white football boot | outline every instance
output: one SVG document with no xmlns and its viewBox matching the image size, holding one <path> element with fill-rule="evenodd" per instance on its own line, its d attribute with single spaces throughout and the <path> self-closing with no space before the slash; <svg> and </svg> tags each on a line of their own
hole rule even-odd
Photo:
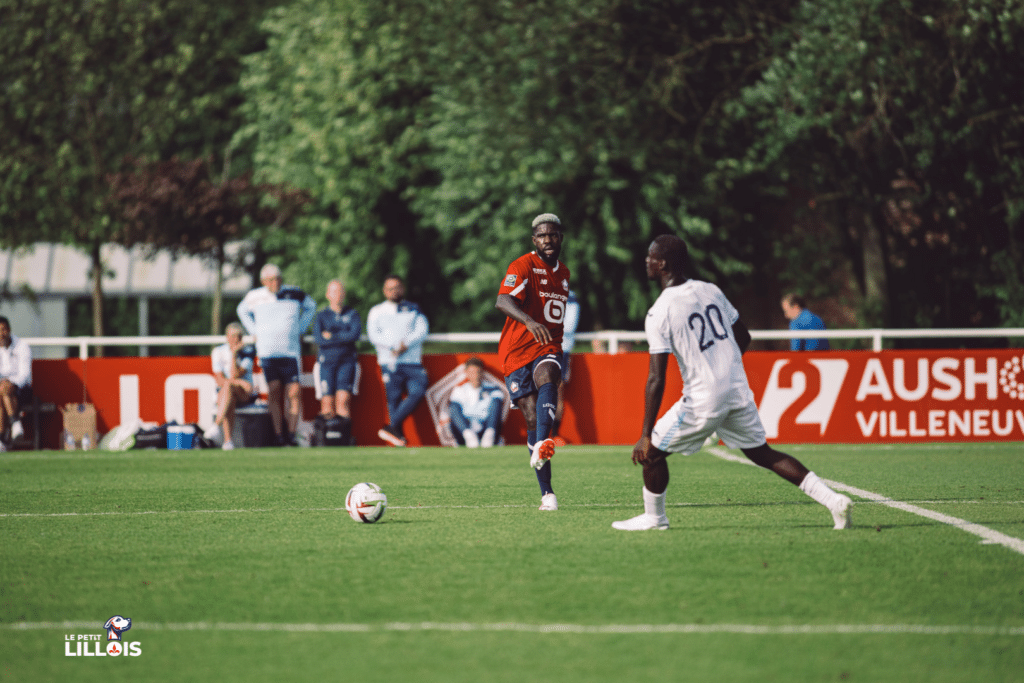
<svg viewBox="0 0 1024 683">
<path fill-rule="evenodd" d="M 535 444 L 532 451 L 530 466 L 538 470 L 542 468 L 545 462 L 549 461 L 554 454 L 555 450 L 555 443 L 553 439 L 549 438 Z"/>
<path fill-rule="evenodd" d="M 834 522 L 834 529 L 846 529 L 850 527 L 851 521 L 851 512 L 853 505 L 853 501 L 845 495 L 839 494 L 839 504 L 834 508 L 830 509 Z"/>
<path fill-rule="evenodd" d="M 554 493 L 543 494 L 540 505 L 538 510 L 542 511 L 549 511 L 558 510 L 558 506 L 557 499 Z"/>
<path fill-rule="evenodd" d="M 628 520 L 612 522 L 612 527 L 618 530 L 633 531 L 656 530 L 667 530 L 669 527 L 669 521 L 667 516 L 658 517 L 654 515 L 644 513 Z"/>
</svg>

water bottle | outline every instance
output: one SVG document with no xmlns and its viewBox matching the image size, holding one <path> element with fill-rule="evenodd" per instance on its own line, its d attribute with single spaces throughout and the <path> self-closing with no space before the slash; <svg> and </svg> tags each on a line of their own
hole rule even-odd
<svg viewBox="0 0 1024 683">
<path fill-rule="evenodd" d="M 72 433 L 65 431 L 64 442 L 65 450 L 76 450 L 76 443 Z"/>
<path fill-rule="evenodd" d="M 89 450 L 91 447 L 91 442 L 90 438 L 88 434 L 82 436 L 81 444 L 82 450 Z"/>
</svg>

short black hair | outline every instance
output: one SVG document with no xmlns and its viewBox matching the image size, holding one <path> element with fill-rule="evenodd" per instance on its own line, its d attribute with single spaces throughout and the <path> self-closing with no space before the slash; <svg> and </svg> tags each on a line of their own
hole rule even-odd
<svg viewBox="0 0 1024 683">
<path fill-rule="evenodd" d="M 668 270 L 675 274 L 690 276 L 693 272 L 692 263 L 687 246 L 683 240 L 674 235 L 666 234 L 654 238 L 655 251 L 658 257 L 665 260 Z"/>
<path fill-rule="evenodd" d="M 4 316 L 0 316 L 0 324 L 5 325 L 11 330 L 11 326 L 9 320 Z"/>
<path fill-rule="evenodd" d="M 484 364 L 480 358 L 473 356 L 475 357 L 471 357 L 465 361 L 465 366 L 474 366 L 480 368 L 481 370 L 484 368 Z"/>
</svg>

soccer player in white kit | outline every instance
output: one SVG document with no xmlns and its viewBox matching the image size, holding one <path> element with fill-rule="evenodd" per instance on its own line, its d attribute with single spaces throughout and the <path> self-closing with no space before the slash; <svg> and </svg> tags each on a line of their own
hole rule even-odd
<svg viewBox="0 0 1024 683">
<path fill-rule="evenodd" d="M 775 472 L 831 511 L 835 530 L 849 527 L 852 499 L 836 492 L 794 458 L 770 447 L 740 358 L 752 339 L 735 308 L 716 285 L 689 278 L 693 271 L 685 243 L 677 237 L 663 234 L 651 243 L 646 259 L 647 276 L 661 285 L 662 293 L 647 314 L 645 326 L 650 356 L 649 372 L 645 393 L 645 410 L 642 435 L 632 451 L 632 461 L 643 466 L 643 491 L 644 513 L 631 519 L 611 523 L 614 529 L 633 531 L 669 529 L 664 503 L 669 476 L 666 458 L 671 453 L 692 454 L 700 450 L 707 438 L 715 431 L 727 447 L 740 449 L 754 463 Z M 664 391 L 669 354 L 675 355 L 684 382 L 683 396 L 656 422 Z"/>
</svg>

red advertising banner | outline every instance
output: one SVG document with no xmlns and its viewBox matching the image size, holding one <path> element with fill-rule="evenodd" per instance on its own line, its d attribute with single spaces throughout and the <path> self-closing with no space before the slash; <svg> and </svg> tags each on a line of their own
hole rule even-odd
<svg viewBox="0 0 1024 683">
<path fill-rule="evenodd" d="M 754 353 L 745 355 L 745 366 L 769 439 L 785 442 L 871 443 L 911 441 L 1024 441 L 1024 353 L 1019 350 L 844 352 L 805 353 L 799 354 Z"/>
<path fill-rule="evenodd" d="M 744 358 L 748 376 L 770 442 L 867 443 L 914 441 L 1024 441 L 1024 354 L 1019 350 L 925 351 L 791 353 L 750 352 Z M 35 393 L 44 401 L 62 405 L 87 400 L 95 405 L 100 433 L 133 419 L 159 423 L 169 422 L 211 424 L 215 408 L 215 388 L 208 357 L 116 358 L 37 360 L 33 365 Z M 572 443 L 631 444 L 639 437 L 649 356 L 643 352 L 616 355 L 577 354 L 572 357 L 572 376 L 566 388 L 566 408 L 561 434 Z M 426 399 L 404 426 L 411 446 L 446 444 L 446 396 L 461 379 L 461 364 L 471 354 L 440 354 L 425 357 L 424 364 L 432 383 Z M 380 445 L 375 433 L 387 420 L 381 376 L 373 355 L 360 356 L 361 380 L 353 403 L 354 435 L 360 445 Z M 312 421 L 318 410 L 311 379 L 313 357 L 306 357 L 303 370 L 303 419 Z M 525 443 L 525 423 L 517 410 L 509 410 L 503 434 L 507 443 Z M 44 418 L 43 447 L 58 448 L 61 425 L 59 413 Z M 662 412 L 678 399 L 683 388 L 677 370 L 671 362 Z M 492 378 L 502 381 L 496 354 L 479 354 Z"/>
</svg>

